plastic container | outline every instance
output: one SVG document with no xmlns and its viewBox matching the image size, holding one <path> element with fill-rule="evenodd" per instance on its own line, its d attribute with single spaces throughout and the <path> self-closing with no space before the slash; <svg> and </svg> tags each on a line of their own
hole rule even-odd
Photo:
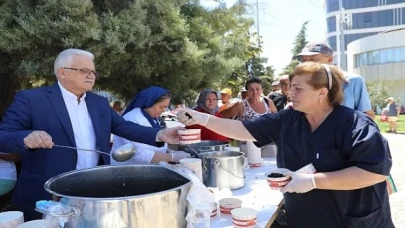
<svg viewBox="0 0 405 228">
<path fill-rule="evenodd" d="M 234 225 L 244 227 L 254 227 L 256 224 L 257 220 L 257 216 L 258 212 L 254 209 L 250 208 L 236 208 L 238 209 L 234 209 L 231 211 L 232 217 L 232 221 Z"/>
<path fill-rule="evenodd" d="M 283 174 L 283 175 L 291 171 L 287 170 L 289 169 L 278 168 L 280 169 L 275 169 L 269 172 L 265 173 L 265 176 L 269 186 L 272 190 L 279 190 L 289 183 L 291 181 L 291 177 L 290 176 L 276 177 L 269 177 L 272 173 Z"/>
<path fill-rule="evenodd" d="M 45 220 L 33 220 L 22 224 L 17 227 L 18 228 L 46 228 L 47 226 L 47 221 Z"/>
<path fill-rule="evenodd" d="M 178 130 L 179 140 L 179 144 L 192 144 L 201 142 L 201 129 L 186 129 L 184 130 Z"/>
<path fill-rule="evenodd" d="M 212 208 L 211 218 L 213 218 L 217 215 L 218 209 L 218 203 L 214 202 L 214 204 Z"/>
<path fill-rule="evenodd" d="M 234 198 L 226 198 L 219 200 L 219 202 L 220 210 L 221 214 L 231 214 L 231 212 L 233 209 L 240 208 L 242 203 L 242 201 L 238 199 Z"/>
<path fill-rule="evenodd" d="M 24 221 L 23 213 L 19 211 L 10 211 L 6 212 L 0 213 L 0 228 L 15 228 L 19 225 L 23 223 Z"/>
</svg>

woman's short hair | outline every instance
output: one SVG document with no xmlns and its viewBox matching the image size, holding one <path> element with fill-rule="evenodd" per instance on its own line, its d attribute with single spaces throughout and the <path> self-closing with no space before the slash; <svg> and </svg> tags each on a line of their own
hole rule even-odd
<svg viewBox="0 0 405 228">
<path fill-rule="evenodd" d="M 257 83 L 261 85 L 262 87 L 263 85 L 262 80 L 260 78 L 256 77 L 252 77 L 248 79 L 245 84 L 245 89 L 248 90 L 248 86 L 253 83 Z"/>
<path fill-rule="evenodd" d="M 305 62 L 295 67 L 293 74 L 290 75 L 290 82 L 295 76 L 302 75 L 306 74 L 311 75 L 311 79 L 307 83 L 315 89 L 327 88 L 329 90 L 328 94 L 328 100 L 332 106 L 337 106 L 343 103 L 343 86 L 346 82 L 343 72 L 337 67 L 332 65 L 328 65 L 330 69 L 332 78 L 332 85 L 330 89 L 329 88 L 329 81 L 328 77 L 327 70 L 324 65 L 319 63 L 313 62 Z"/>
</svg>

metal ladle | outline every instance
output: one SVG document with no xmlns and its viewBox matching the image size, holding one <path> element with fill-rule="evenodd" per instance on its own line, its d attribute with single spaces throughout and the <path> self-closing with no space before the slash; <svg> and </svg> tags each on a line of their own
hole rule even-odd
<svg viewBox="0 0 405 228">
<path fill-rule="evenodd" d="M 114 150 L 112 154 L 106 152 L 95 150 L 87 149 L 83 149 L 74 147 L 58 145 L 54 144 L 53 146 L 55 147 L 72 149 L 77 150 L 88 151 L 95 152 L 108 155 L 118 162 L 123 162 L 128 160 L 132 158 L 136 152 L 136 150 L 135 146 L 129 143 L 128 143 Z"/>
<path fill-rule="evenodd" d="M 200 158 L 199 153 L 193 148 L 188 144 L 187 145 L 187 146 L 190 150 L 191 148 L 191 151 L 195 154 L 197 158 Z"/>
</svg>

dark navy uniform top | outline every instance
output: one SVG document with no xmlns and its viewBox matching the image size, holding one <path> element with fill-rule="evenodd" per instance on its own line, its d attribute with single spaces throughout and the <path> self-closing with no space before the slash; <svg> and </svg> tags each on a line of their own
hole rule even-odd
<svg viewBox="0 0 405 228">
<path fill-rule="evenodd" d="M 384 175 L 389 175 L 392 163 L 387 141 L 382 137 L 376 124 L 363 113 L 341 106 L 337 106 L 318 128 L 312 131 L 304 113 L 291 109 L 285 110 L 272 114 L 267 114 L 251 122 L 244 122 L 245 126 L 257 141 L 257 146 L 263 146 L 275 141 L 278 147 L 277 161 L 278 167 L 295 171 L 306 165 L 312 163 L 318 172 L 332 172 L 354 166 L 373 173 Z M 288 228 L 390 228 L 394 227 L 391 217 L 386 182 L 382 182 L 375 185 L 355 190 L 322 190 L 316 189 L 304 194 L 292 193 L 284 194 Z"/>
</svg>

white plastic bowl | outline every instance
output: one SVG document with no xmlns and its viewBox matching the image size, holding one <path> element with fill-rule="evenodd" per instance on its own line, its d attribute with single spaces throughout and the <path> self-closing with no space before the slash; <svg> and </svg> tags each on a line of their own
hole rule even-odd
<svg viewBox="0 0 405 228">
<path fill-rule="evenodd" d="M 14 228 L 23 223 L 24 221 L 23 213 L 19 211 L 10 211 L 6 212 L 0 213 L 0 228 Z"/>
<path fill-rule="evenodd" d="M 201 129 L 188 129 L 184 130 L 178 130 L 178 134 L 180 139 L 180 144 L 192 144 L 201 142 Z"/>
<path fill-rule="evenodd" d="M 22 224 L 17 227 L 18 228 L 46 228 L 47 226 L 47 221 L 45 220 L 32 220 L 34 221 L 30 221 Z"/>
</svg>

